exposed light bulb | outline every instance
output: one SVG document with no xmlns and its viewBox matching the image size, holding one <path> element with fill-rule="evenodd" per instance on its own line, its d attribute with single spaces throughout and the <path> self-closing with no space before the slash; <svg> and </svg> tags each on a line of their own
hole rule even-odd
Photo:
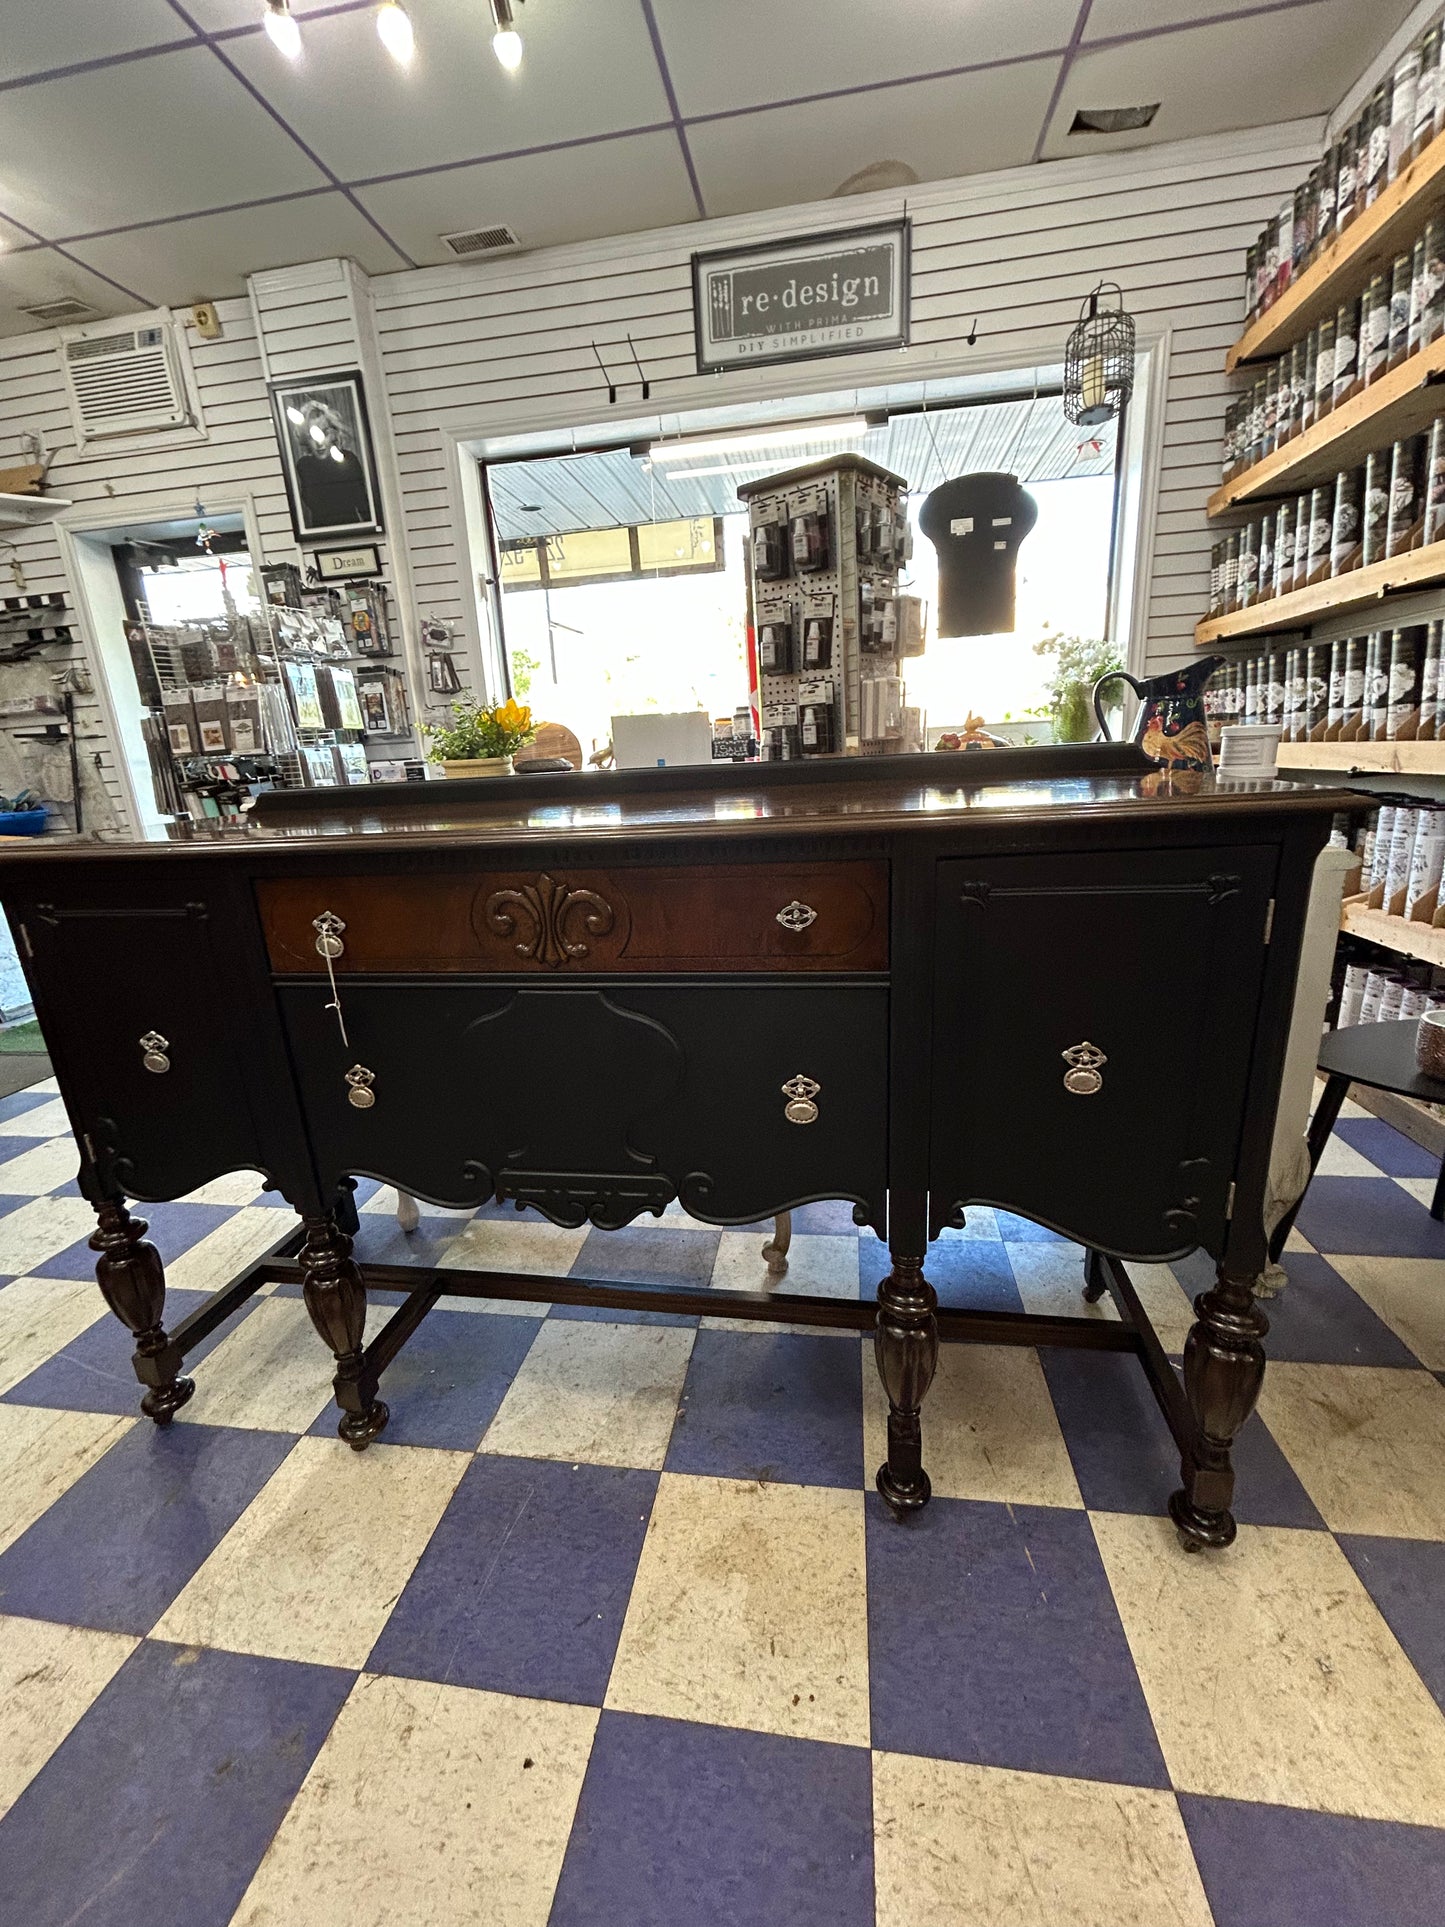
<svg viewBox="0 0 1445 1927">
<path fill-rule="evenodd" d="M 410 64 L 415 50 L 414 30 L 408 12 L 400 0 L 384 0 L 376 16 L 377 33 L 388 53 L 401 65 Z"/>
<path fill-rule="evenodd" d="M 520 35 L 512 26 L 498 29 L 493 35 L 492 44 L 493 50 L 501 66 L 510 74 L 519 70 L 523 55 L 523 43 Z"/>
<path fill-rule="evenodd" d="M 293 425 L 303 426 L 305 418 L 303 412 L 293 404 L 288 404 L 285 411 L 288 419 Z"/>
<path fill-rule="evenodd" d="M 265 30 L 274 45 L 288 59 L 296 59 L 301 51 L 301 38 L 299 26 L 291 14 L 288 0 L 266 0 L 266 9 L 263 19 Z"/>
</svg>

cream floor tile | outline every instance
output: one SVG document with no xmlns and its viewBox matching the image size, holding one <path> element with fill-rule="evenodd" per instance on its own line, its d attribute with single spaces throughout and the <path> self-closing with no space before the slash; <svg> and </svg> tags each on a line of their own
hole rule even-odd
<svg viewBox="0 0 1445 1927">
<path fill-rule="evenodd" d="M 192 1370 L 197 1390 L 184 1415 L 189 1422 L 304 1434 L 331 1399 L 334 1360 L 313 1326 L 302 1299 L 267 1296 Z"/>
<path fill-rule="evenodd" d="M 554 1319 L 543 1324 L 480 1445 L 482 1452 L 660 1470 L 665 1459 L 693 1341 L 691 1328 Z"/>
<path fill-rule="evenodd" d="M 539 1320 L 546 1318 L 552 1307 L 550 1303 L 488 1297 L 484 1298 L 444 1294 L 436 1302 L 437 1309 L 465 1311 L 484 1314 L 529 1317 Z"/>
<path fill-rule="evenodd" d="M 1183 1555 L 1168 1520 L 1094 1513 L 1095 1535 L 1174 1786 L 1181 1791 L 1440 1827 L 1445 1821 L 1445 1720 L 1331 1535 L 1315 1531 L 1241 1526 L 1235 1546 L 1223 1554 Z"/>
<path fill-rule="evenodd" d="M 34 1197 L 0 1218 L 0 1273 L 16 1277 L 49 1260 L 68 1247 L 88 1238 L 97 1223 L 91 1206 L 81 1197 Z M 77 1276 L 93 1280 L 93 1260 L 88 1253 L 76 1259 Z"/>
<path fill-rule="evenodd" d="M 863 1492 L 666 1474 L 660 1480 L 605 1702 L 607 1706 L 642 1713 L 865 1746 L 870 1736 Z"/>
<path fill-rule="evenodd" d="M 265 1206 L 246 1206 L 235 1211 L 232 1217 L 175 1259 L 166 1258 L 167 1284 L 179 1288 L 212 1292 L 227 1284 L 238 1272 L 299 1226 L 299 1220 L 287 1211 Z"/>
<path fill-rule="evenodd" d="M 886 1753 L 873 1754 L 877 1927 L 1103 1927 L 1214 1927 L 1175 1797 L 1160 1791 Z"/>
<path fill-rule="evenodd" d="M 1336 1255 L 1329 1262 L 1417 1356 L 1430 1370 L 1445 1370 L 1445 1260 Z M 1429 1189 L 1434 1180 L 1418 1180 Z"/>
<path fill-rule="evenodd" d="M 58 1095 L 59 1088 L 57 1079 L 53 1075 L 29 1087 L 33 1092 Z"/>
<path fill-rule="evenodd" d="M 22 1276 L 0 1291 L 0 1393 L 16 1384 L 99 1319 L 110 1315 L 95 1283 Z"/>
<path fill-rule="evenodd" d="M 303 1437 L 153 1629 L 156 1638 L 344 1667 L 361 1667 L 433 1531 L 470 1457 L 463 1453 L 375 1444 L 359 1455 L 338 1439 Z"/>
<path fill-rule="evenodd" d="M 259 1173 L 249 1170 L 239 1170 L 214 1179 L 187 1195 L 186 1202 L 231 1207 L 251 1205 L 262 1193 L 263 1179 Z M 278 1213 L 277 1237 L 281 1235 L 283 1228 L 289 1228 L 286 1214 Z"/>
<path fill-rule="evenodd" d="M 857 1298 L 859 1286 L 858 1239 L 852 1235 L 796 1235 L 792 1241 L 787 1274 L 773 1279 L 761 1254 L 765 1236 L 755 1231 L 722 1233 L 710 1281 L 713 1288 L 740 1291 L 776 1290 L 811 1295 Z"/>
<path fill-rule="evenodd" d="M 1313 1253 L 1316 1249 L 1297 1228 L 1292 1228 L 1287 1236 L 1284 1248 L 1285 1253 Z"/>
<path fill-rule="evenodd" d="M 5 1814 L 102 1691 L 140 1641 L 131 1636 L 18 1617 L 0 1617 L 0 1815 Z"/>
<path fill-rule="evenodd" d="M 747 1320 L 718 1316 L 701 1318 L 700 1325 L 701 1330 L 725 1331 L 735 1335 L 793 1335 L 850 1338 L 857 1342 L 860 1335 L 859 1331 L 844 1327 L 813 1326 L 799 1323 L 758 1320 Z"/>
<path fill-rule="evenodd" d="M 438 1922 L 486 1921 L 496 1927 L 545 1927 L 565 1851 L 598 1717 L 596 1709 L 366 1674 L 355 1685 L 229 1925 L 234 1927 L 435 1927 Z"/>
<path fill-rule="evenodd" d="M 998 1241 L 1000 1234 L 996 1212 L 993 1207 L 979 1204 L 966 1206 L 966 1221 L 963 1227 L 946 1231 L 944 1237 L 950 1239 Z"/>
<path fill-rule="evenodd" d="M 0 1553 L 8 1547 L 136 1422 L 134 1418 L 0 1403 Z"/>
<path fill-rule="evenodd" d="M 1083 1248 L 1070 1243 L 1042 1242 L 1008 1242 L 1005 1246 L 1025 1311 L 1058 1316 L 1093 1317 L 1117 1321 L 1118 1314 L 1108 1293 L 1094 1305 L 1083 1299 Z"/>
<path fill-rule="evenodd" d="M 1445 1387 L 1426 1371 L 1276 1362 L 1267 1369 L 1259 1410 L 1331 1530 L 1445 1541 Z"/>
<path fill-rule="evenodd" d="M 1428 1209 L 1432 1205 L 1437 1179 L 1428 1177 L 1397 1177 L 1394 1181 L 1413 1198 Z"/>
<path fill-rule="evenodd" d="M 62 1100 L 58 1096 L 45 1103 L 36 1105 L 16 1117 L 0 1120 L 0 1136 L 48 1137 L 63 1133 L 68 1137 L 71 1131 L 71 1125 Z"/>
<path fill-rule="evenodd" d="M 570 1230 L 530 1218 L 511 1220 L 472 1219 L 463 1224 L 457 1236 L 448 1243 L 438 1262 L 438 1268 L 491 1270 L 540 1275 L 566 1275 L 585 1242 L 590 1226 Z"/>
<path fill-rule="evenodd" d="M 924 1459 L 936 1496 L 1004 1503 L 1080 1507 L 1083 1503 L 1036 1351 L 1027 1348 L 947 1344 L 940 1349 L 939 1366 L 923 1406 Z M 862 1348 L 864 1412 L 864 1484 L 869 1487 L 886 1451 L 887 1403 L 870 1346 Z"/>
<path fill-rule="evenodd" d="M 1334 1177 L 1379 1177 L 1383 1175 L 1379 1168 L 1341 1138 L 1334 1136 L 1329 1140 L 1314 1175 Z"/>
<path fill-rule="evenodd" d="M 79 1170 L 80 1158 L 74 1141 L 67 1135 L 52 1138 L 0 1163 L 0 1195 L 23 1196 L 41 1196 L 75 1179 Z"/>
<path fill-rule="evenodd" d="M 1173 1353 L 1182 1351 L 1185 1339 L 1195 1319 L 1192 1301 L 1188 1293 L 1179 1283 L 1170 1265 L 1131 1261 L 1125 1267 L 1139 1299 L 1166 1351 Z"/>
</svg>

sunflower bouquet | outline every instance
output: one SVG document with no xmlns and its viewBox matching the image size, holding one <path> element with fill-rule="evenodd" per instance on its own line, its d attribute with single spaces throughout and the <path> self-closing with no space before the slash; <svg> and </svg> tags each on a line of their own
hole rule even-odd
<svg viewBox="0 0 1445 1927">
<path fill-rule="evenodd" d="M 488 708 L 466 700 L 450 704 L 451 724 L 425 726 L 430 741 L 428 759 L 435 762 L 503 758 L 511 756 L 535 737 L 536 729 L 530 708 L 510 700 Z"/>
</svg>

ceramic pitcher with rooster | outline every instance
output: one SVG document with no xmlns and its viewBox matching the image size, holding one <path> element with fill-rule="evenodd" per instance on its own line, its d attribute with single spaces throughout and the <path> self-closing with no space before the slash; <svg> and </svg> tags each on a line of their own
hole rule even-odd
<svg viewBox="0 0 1445 1927">
<path fill-rule="evenodd" d="M 1140 703 L 1133 739 L 1152 760 L 1171 770 L 1209 770 L 1213 768 L 1203 691 L 1214 670 L 1226 659 L 1211 655 L 1167 674 L 1142 680 L 1120 670 L 1101 677 L 1093 688 L 1093 704 L 1104 740 L 1110 739 L 1101 693 L 1108 684 L 1123 679 L 1134 691 Z"/>
</svg>

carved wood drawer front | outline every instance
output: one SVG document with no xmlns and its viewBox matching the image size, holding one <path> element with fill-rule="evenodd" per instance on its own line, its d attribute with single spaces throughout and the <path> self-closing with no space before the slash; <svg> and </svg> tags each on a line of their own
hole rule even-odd
<svg viewBox="0 0 1445 1927">
<path fill-rule="evenodd" d="M 336 974 L 530 972 L 556 977 L 588 972 L 882 970 L 888 962 L 888 872 L 881 862 L 841 861 L 814 865 L 750 864 L 605 869 L 558 867 L 539 869 L 263 879 L 256 886 L 272 966 L 286 974 L 323 974 L 316 919 L 329 913 L 343 924 L 332 960 Z"/>
</svg>

